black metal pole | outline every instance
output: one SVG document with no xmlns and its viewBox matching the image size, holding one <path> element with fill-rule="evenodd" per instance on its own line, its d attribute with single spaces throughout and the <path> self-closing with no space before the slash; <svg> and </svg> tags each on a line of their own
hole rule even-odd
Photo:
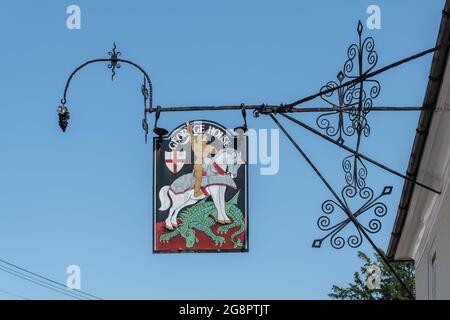
<svg viewBox="0 0 450 320">
<path fill-rule="evenodd" d="M 362 159 L 366 160 L 379 167 L 397 176 L 409 181 L 437 194 L 441 194 L 441 192 L 420 182 L 419 182 L 412 178 L 402 174 L 400 172 L 396 171 L 365 155 L 360 153 L 360 152 L 349 147 L 343 144 L 341 144 L 326 135 L 311 127 L 301 121 L 290 116 L 282 113 L 280 115 L 318 136 L 351 153 L 362 158 Z"/>
<path fill-rule="evenodd" d="M 442 45 L 420 52 L 404 59 L 400 60 L 381 68 L 369 73 L 363 75 L 352 80 L 344 83 L 338 86 L 325 90 L 319 92 L 314 94 L 298 100 L 292 103 L 287 105 L 287 109 L 291 109 L 296 106 L 312 100 L 320 96 L 325 95 L 339 89 L 353 85 L 361 82 L 394 68 L 434 52 L 448 47 L 450 43 L 447 43 Z"/>
<path fill-rule="evenodd" d="M 209 105 L 203 106 L 171 106 L 161 107 L 161 112 L 180 112 L 203 111 L 219 111 L 240 110 L 242 109 L 241 105 L 223 105 L 219 106 Z M 331 107 L 318 107 L 298 108 L 294 108 L 288 111 L 280 109 L 280 105 L 263 105 L 266 112 L 282 113 L 286 112 L 303 113 L 329 112 L 340 111 L 335 108 Z M 370 111 L 419 111 L 428 110 L 421 107 L 399 106 L 381 106 L 379 107 L 372 107 Z M 257 110 L 261 109 L 262 105 L 245 105 L 243 108 L 247 110 Z"/>
</svg>

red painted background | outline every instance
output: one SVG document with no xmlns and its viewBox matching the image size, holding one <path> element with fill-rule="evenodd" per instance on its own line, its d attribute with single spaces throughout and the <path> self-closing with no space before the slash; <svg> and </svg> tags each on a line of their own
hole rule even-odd
<svg viewBox="0 0 450 320">
<path fill-rule="evenodd" d="M 239 227 L 235 227 L 231 229 L 225 234 L 219 234 L 216 229 L 221 225 L 217 223 L 210 228 L 213 233 L 219 236 L 225 237 L 226 239 L 225 243 L 216 246 L 213 240 L 201 231 L 194 229 L 197 237 L 199 241 L 190 248 L 186 248 L 186 241 L 180 234 L 170 240 L 168 243 L 163 243 L 159 241 L 160 235 L 171 232 L 165 228 L 165 221 L 157 222 L 156 229 L 156 235 L 155 239 L 156 243 L 156 251 L 164 250 L 183 251 L 208 250 L 218 250 L 223 249 L 240 251 L 244 251 L 243 247 L 233 248 L 233 244 L 230 238 L 233 233 L 239 229 Z M 245 248 L 245 236 L 246 232 L 245 231 L 235 237 L 235 241 L 240 238 Z"/>
</svg>

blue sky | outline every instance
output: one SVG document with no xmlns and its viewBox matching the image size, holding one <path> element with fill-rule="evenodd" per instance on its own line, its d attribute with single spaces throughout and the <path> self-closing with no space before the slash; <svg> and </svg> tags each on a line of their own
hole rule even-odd
<svg viewBox="0 0 450 320">
<path fill-rule="evenodd" d="M 356 40 L 356 26 L 359 19 L 365 22 L 367 5 L 378 4 L 382 11 L 382 30 L 364 31 L 375 38 L 380 67 L 435 45 L 444 1 L 367 1 L 363 0 L 317 1 L 199 1 L 85 1 L 1 1 L 0 8 L 1 59 L 0 84 L 0 257 L 64 283 L 67 265 L 80 265 L 82 273 L 82 289 L 103 298 L 148 299 L 326 299 L 332 284 L 347 284 L 360 265 L 354 249 L 333 250 L 326 242 L 321 249 L 311 249 L 311 241 L 322 234 L 316 226 L 321 204 L 330 194 L 282 135 L 279 174 L 261 177 L 258 165 L 249 167 L 250 252 L 243 254 L 188 254 L 152 255 L 152 144 L 144 144 L 140 123 L 142 116 L 141 75 L 124 64 L 112 83 L 106 65 L 98 64 L 85 69 L 73 81 L 67 101 L 72 115 L 68 133 L 62 134 L 58 128 L 56 111 L 67 77 L 73 69 L 87 59 L 105 57 L 115 41 L 124 58 L 137 62 L 148 71 L 153 81 L 155 106 L 289 102 L 315 92 L 329 80 L 333 80 L 345 61 L 347 47 Z M 361 151 L 402 172 L 406 169 L 419 113 L 370 113 L 372 135 L 363 142 Z M 374 105 L 421 106 L 431 61 L 429 56 L 379 76 L 383 90 Z M 336 188 L 342 187 L 343 175 L 340 162 L 345 153 L 297 128 L 286 125 Z M 382 248 L 386 249 L 403 183 L 400 179 L 369 165 L 369 183 L 377 190 L 391 184 L 395 190 L 386 202 L 389 212 L 383 220 L 383 230 L 373 238 Z M 171 130 L 185 121 L 199 118 L 214 120 L 232 128 L 242 123 L 238 112 L 162 114 L 160 124 Z M 0 271 L 0 289 L 31 298 L 65 298 Z M 82 30 L 66 29 L 66 8 L 71 4 L 80 5 L 82 15 Z M 252 128 L 275 128 L 270 118 L 247 119 Z M 302 114 L 302 119 L 313 125 L 313 116 Z M 367 253 L 372 251 L 366 242 L 359 248 Z M 323 102 L 315 100 L 307 106 L 324 106 Z M 12 298 L 0 291 L 0 298 Z"/>
</svg>

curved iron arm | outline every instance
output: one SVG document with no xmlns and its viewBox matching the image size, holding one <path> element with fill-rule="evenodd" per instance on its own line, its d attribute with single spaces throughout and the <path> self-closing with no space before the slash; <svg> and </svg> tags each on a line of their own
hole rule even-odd
<svg viewBox="0 0 450 320">
<path fill-rule="evenodd" d="M 152 97 L 153 99 L 153 89 L 151 79 L 147 73 L 142 67 L 135 63 L 129 60 L 122 59 L 116 58 L 118 59 L 110 58 L 104 58 L 100 59 L 96 59 L 90 60 L 84 63 L 75 69 L 70 75 L 66 83 L 63 96 L 61 100 L 61 104 L 65 105 L 67 101 L 67 93 L 71 82 L 76 73 L 85 67 L 91 64 L 99 62 L 109 62 L 113 65 L 119 63 L 125 63 L 133 66 L 140 70 L 146 80 L 149 87 L 149 107 L 147 111 L 150 113 L 153 112 Z M 114 78 L 114 73 L 113 76 Z"/>
<path fill-rule="evenodd" d="M 143 74 L 144 78 L 143 90 L 144 99 L 144 113 L 143 126 L 146 136 L 148 132 L 147 127 L 147 113 L 153 113 L 153 86 L 149 75 L 141 66 L 134 62 L 129 60 L 118 58 L 122 54 L 116 50 L 116 44 L 114 43 L 113 49 L 109 52 L 110 58 L 103 58 L 90 60 L 85 62 L 72 71 L 66 83 L 64 90 L 63 98 L 60 100 L 61 104 L 58 108 L 59 124 L 62 130 L 65 131 L 68 125 L 68 121 L 70 117 L 69 111 L 66 105 L 67 101 L 67 93 L 72 80 L 79 71 L 90 64 L 101 62 L 109 62 L 108 68 L 112 70 L 112 75 L 111 79 L 113 80 L 115 75 L 115 69 L 121 67 L 120 63 L 127 64 L 133 66 Z M 146 85 L 148 85 L 148 94 L 144 92 L 147 92 Z M 147 105 L 147 99 L 148 101 L 148 108 Z"/>
</svg>

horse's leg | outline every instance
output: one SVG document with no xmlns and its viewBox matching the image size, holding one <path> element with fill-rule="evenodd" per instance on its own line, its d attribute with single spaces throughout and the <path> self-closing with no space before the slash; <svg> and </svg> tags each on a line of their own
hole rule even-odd
<svg viewBox="0 0 450 320">
<path fill-rule="evenodd" d="M 209 189 L 208 191 L 210 194 L 218 213 L 217 221 L 222 224 L 226 223 L 225 222 L 221 208 L 220 198 L 219 191 L 219 187 L 217 186 L 212 186 L 207 188 Z"/>
<path fill-rule="evenodd" d="M 192 189 L 184 194 L 184 201 L 179 207 L 175 209 L 173 214 L 171 218 L 171 223 L 175 228 L 178 227 L 177 217 L 180 211 L 187 206 L 191 205 L 197 202 L 198 200 L 198 198 L 194 199 L 192 197 L 194 191 Z"/>
<path fill-rule="evenodd" d="M 229 218 L 226 213 L 225 204 L 226 204 L 225 199 L 225 195 L 226 187 L 224 186 L 219 186 L 219 197 L 220 205 L 222 212 L 222 216 L 226 224 L 231 224 L 231 220 Z"/>
<path fill-rule="evenodd" d="M 174 211 L 174 207 L 173 204 L 171 208 L 170 208 L 168 217 L 165 220 L 165 225 L 166 229 L 170 230 L 174 230 L 174 228 L 171 223 L 171 218 Z"/>
<path fill-rule="evenodd" d="M 169 190 L 169 195 L 172 201 L 172 205 L 169 210 L 169 214 L 165 221 L 165 225 L 168 230 L 173 230 L 174 228 L 173 223 L 172 225 L 173 216 L 176 211 L 178 212 L 182 207 L 182 205 L 185 201 L 184 199 L 184 195 L 175 194 L 173 193 Z M 176 215 L 175 217 L 175 223 L 176 221 Z M 176 228 L 176 223 L 175 226 Z"/>
</svg>

